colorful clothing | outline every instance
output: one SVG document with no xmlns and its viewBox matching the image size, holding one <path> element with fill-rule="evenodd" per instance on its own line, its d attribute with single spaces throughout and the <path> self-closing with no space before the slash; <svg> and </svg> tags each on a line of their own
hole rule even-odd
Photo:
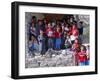
<svg viewBox="0 0 100 81">
<path fill-rule="evenodd" d="M 59 32 L 55 32 L 55 36 L 56 40 L 55 44 L 55 48 L 59 50 L 60 48 L 61 50 L 61 33 Z"/>
<path fill-rule="evenodd" d="M 54 47 L 53 43 L 54 43 L 53 39 L 54 37 L 54 33 L 52 28 L 47 28 L 46 30 L 46 34 L 48 38 L 48 48 L 53 48 Z"/>
<path fill-rule="evenodd" d="M 84 51 L 82 51 L 78 53 L 79 63 L 81 65 L 85 65 L 85 64 L 87 60 L 86 52 Z"/>
</svg>

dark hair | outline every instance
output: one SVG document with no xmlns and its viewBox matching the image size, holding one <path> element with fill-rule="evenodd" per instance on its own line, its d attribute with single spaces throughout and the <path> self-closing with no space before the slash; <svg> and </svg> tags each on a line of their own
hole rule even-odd
<svg viewBox="0 0 100 81">
<path fill-rule="evenodd" d="M 32 19 L 36 19 L 36 16 L 32 16 Z"/>
<path fill-rule="evenodd" d="M 32 36 L 37 39 L 37 37 L 35 35 L 31 34 L 29 36 L 29 40 L 33 40 L 31 38 Z"/>
<path fill-rule="evenodd" d="M 83 24 L 83 21 L 78 22 L 81 24 Z"/>
<path fill-rule="evenodd" d="M 88 50 L 86 48 L 86 46 L 82 45 L 81 45 L 82 46 L 84 51 Z"/>
</svg>

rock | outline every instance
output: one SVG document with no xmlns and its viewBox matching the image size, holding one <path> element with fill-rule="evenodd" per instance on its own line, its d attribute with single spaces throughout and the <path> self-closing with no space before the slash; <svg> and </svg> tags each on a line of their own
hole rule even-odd
<svg viewBox="0 0 100 81">
<path fill-rule="evenodd" d="M 48 64 L 49 67 L 55 67 L 56 66 L 56 62 L 54 61 L 49 61 Z"/>
<path fill-rule="evenodd" d="M 26 59 L 26 63 L 25 67 L 28 68 L 34 67 L 32 68 L 39 67 L 54 67 L 69 66 L 74 66 L 75 64 L 75 62 L 73 56 L 73 52 L 72 52 L 69 50 L 61 50 L 59 51 L 51 49 L 47 49 L 49 50 L 43 55 L 39 54 L 35 54 L 35 56 L 33 57 L 27 57 Z"/>
<path fill-rule="evenodd" d="M 40 63 L 40 67 L 47 67 L 48 66 L 47 62 L 44 61 Z"/>
<path fill-rule="evenodd" d="M 39 67 L 39 64 L 37 63 L 30 63 L 29 65 L 28 63 L 28 68 L 32 68 L 35 67 L 33 68 Z"/>
<path fill-rule="evenodd" d="M 62 60 L 61 59 L 57 60 L 56 65 L 56 66 L 60 66 L 62 64 Z"/>
</svg>

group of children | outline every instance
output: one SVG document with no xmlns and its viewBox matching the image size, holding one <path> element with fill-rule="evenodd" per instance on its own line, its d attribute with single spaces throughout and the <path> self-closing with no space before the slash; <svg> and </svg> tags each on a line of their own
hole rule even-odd
<svg viewBox="0 0 100 81">
<path fill-rule="evenodd" d="M 90 48 L 89 45 L 80 44 L 78 39 L 76 39 L 72 47 L 72 51 L 74 52 L 75 58 L 75 65 L 80 65 L 81 66 L 85 65 L 89 65 L 90 55 L 89 50 L 90 52 Z"/>
<path fill-rule="evenodd" d="M 45 19 L 36 21 L 36 17 L 34 15 L 32 18 L 31 26 L 29 28 L 29 32 L 28 36 L 29 38 L 29 51 L 33 52 L 34 53 L 35 51 L 39 51 L 41 54 L 45 54 L 45 52 L 49 49 L 59 50 L 64 49 L 70 49 L 75 52 L 76 65 L 88 65 L 89 55 L 88 53 L 87 55 L 87 50 L 84 48 L 86 48 L 85 46 L 81 44 L 79 37 L 79 35 L 82 35 L 83 31 L 81 30 L 84 30 L 80 27 L 82 29 L 79 29 L 77 26 L 77 22 L 75 21 L 74 20 L 73 16 L 71 16 L 67 18 L 63 21 L 64 20 L 60 21 L 62 20 L 55 20 L 55 22 L 48 21 Z M 80 24 L 81 27 L 82 23 L 83 22 L 80 22 L 81 26 Z"/>
</svg>

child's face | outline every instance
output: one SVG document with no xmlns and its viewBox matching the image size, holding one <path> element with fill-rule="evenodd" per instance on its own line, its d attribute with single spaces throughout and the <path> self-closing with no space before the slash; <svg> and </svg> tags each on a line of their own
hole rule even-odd
<svg viewBox="0 0 100 81">
<path fill-rule="evenodd" d="M 39 25 L 42 25 L 42 21 L 39 21 Z"/>
<path fill-rule="evenodd" d="M 45 18 L 44 21 L 45 24 L 47 22 Z"/>
<path fill-rule="evenodd" d="M 51 24 L 49 22 L 48 27 L 51 28 Z"/>
<path fill-rule="evenodd" d="M 64 30 L 64 35 L 66 35 L 67 34 Z"/>
<path fill-rule="evenodd" d="M 82 47 L 81 45 L 81 51 L 85 50 L 84 49 L 83 45 Z"/>
<path fill-rule="evenodd" d="M 40 35 L 43 35 L 43 31 L 41 29 L 40 31 Z"/>
<path fill-rule="evenodd" d="M 57 27 L 57 32 L 61 31 L 60 30 L 60 27 Z"/>
</svg>

